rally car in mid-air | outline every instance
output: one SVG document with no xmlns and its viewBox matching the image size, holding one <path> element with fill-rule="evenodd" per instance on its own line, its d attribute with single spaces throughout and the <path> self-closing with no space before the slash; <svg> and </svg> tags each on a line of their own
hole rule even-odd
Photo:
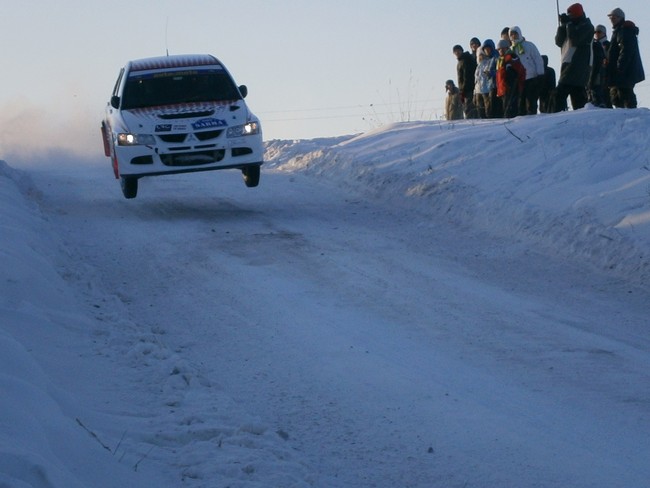
<svg viewBox="0 0 650 488">
<path fill-rule="evenodd" d="M 121 69 L 101 125 L 105 156 L 110 157 L 115 176 L 120 182 L 125 198 L 135 198 L 138 190 L 138 182 L 141 177 L 224 169 L 241 170 L 246 187 L 258 186 L 263 158 L 263 142 L 260 122 L 250 111 L 244 100 L 248 92 L 245 85 L 237 86 L 230 74 L 221 62 L 211 55 L 174 55 L 130 61 Z"/>
</svg>

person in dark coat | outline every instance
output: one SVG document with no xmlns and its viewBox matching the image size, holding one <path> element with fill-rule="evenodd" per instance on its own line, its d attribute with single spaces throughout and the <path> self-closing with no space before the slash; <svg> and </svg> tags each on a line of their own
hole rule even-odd
<svg viewBox="0 0 650 488">
<path fill-rule="evenodd" d="M 634 91 L 635 84 L 644 80 L 645 76 L 639 51 L 637 38 L 639 30 L 634 23 L 625 19 L 625 14 L 619 7 L 607 14 L 612 23 L 613 29 L 607 61 L 607 79 L 610 90 L 611 103 L 618 108 L 637 108 L 637 100 Z"/>
<path fill-rule="evenodd" d="M 555 38 L 556 45 L 561 48 L 561 66 L 558 84 L 555 94 L 553 111 L 558 112 L 566 109 L 566 98 L 570 95 L 573 110 L 583 108 L 587 101 L 586 87 L 588 83 L 591 70 L 592 48 L 592 40 L 594 32 L 593 24 L 586 16 L 580 2 L 569 6 L 566 14 L 560 15 L 560 21 Z"/>
<path fill-rule="evenodd" d="M 479 62 L 478 57 L 479 50 L 481 47 L 481 41 L 477 37 L 473 37 L 469 43 L 470 49 L 470 53 L 478 65 Z M 482 110 L 482 100 L 480 95 L 476 93 L 475 89 L 473 96 L 473 104 L 475 108 L 476 112 L 476 117 L 480 118 L 484 118 L 485 112 L 484 107 Z"/>
<path fill-rule="evenodd" d="M 540 83 L 539 96 L 539 108 L 541 113 L 551 113 L 551 102 L 556 86 L 556 73 L 554 69 L 548 65 L 549 61 L 547 55 L 542 55 L 544 66 L 544 74 Z"/>
<path fill-rule="evenodd" d="M 462 46 L 456 45 L 452 50 L 458 61 L 457 66 L 458 87 L 460 91 L 461 101 L 462 101 L 465 118 L 470 119 L 477 118 L 477 113 L 473 102 L 473 98 L 475 82 L 475 73 L 477 65 L 476 61 L 469 52 L 463 50 Z"/>
<path fill-rule="evenodd" d="M 607 56 L 610 44 L 607 38 L 607 30 L 605 26 L 601 25 L 597 25 L 595 29 L 594 38 L 592 43 L 593 59 L 592 71 L 589 82 L 588 89 L 589 101 L 596 106 L 601 107 L 612 108 L 606 74 Z"/>
</svg>

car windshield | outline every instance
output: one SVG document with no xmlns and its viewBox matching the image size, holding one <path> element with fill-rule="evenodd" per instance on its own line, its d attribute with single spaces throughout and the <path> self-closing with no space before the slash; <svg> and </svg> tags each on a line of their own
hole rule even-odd
<svg viewBox="0 0 650 488">
<path fill-rule="evenodd" d="M 130 75 L 126 82 L 123 93 L 121 106 L 123 110 L 187 103 L 222 101 L 229 101 L 241 99 L 241 95 L 229 75 L 221 69 L 189 69 L 181 71 L 149 72 L 141 74 L 137 72 Z"/>
</svg>

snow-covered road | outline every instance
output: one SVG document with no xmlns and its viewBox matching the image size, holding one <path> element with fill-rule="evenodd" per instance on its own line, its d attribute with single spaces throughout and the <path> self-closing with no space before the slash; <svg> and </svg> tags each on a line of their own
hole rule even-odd
<svg viewBox="0 0 650 488">
<path fill-rule="evenodd" d="M 155 418 L 152 422 L 177 447 L 179 432 L 168 431 L 199 423 L 205 426 L 192 440 L 213 438 L 226 399 L 252 431 L 275 432 L 279 459 L 289 458 L 297 464 L 282 483 L 302 477 L 318 486 L 641 486 L 648 478 L 648 392 L 637 389 L 648 382 L 648 339 L 640 336 L 647 322 L 647 295 L 623 283 L 527 248 L 524 244 L 463 230 L 417 206 L 407 209 L 337 187 L 331 182 L 270 169 L 257 190 L 245 189 L 236 172 L 143 180 L 137 201 L 121 200 L 117 186 L 103 171 L 76 173 L 63 169 L 34 174 L 49 219 L 61 232 L 71 259 L 61 264 L 105 326 L 98 332 L 97 354 L 111 356 L 126 352 L 127 362 L 114 364 L 141 394 L 138 414 Z M 185 440 L 188 459 L 180 461 L 188 479 L 213 479 L 220 470 L 202 442 L 200 454 Z M 269 467 L 250 465 L 262 479 L 277 469 L 274 455 Z M 132 389 L 119 388 L 118 395 L 134 396 Z M 176 365 L 167 372 L 171 355 Z"/>
<path fill-rule="evenodd" d="M 649 112 L 587 111 L 515 120 L 505 132 L 500 121 L 454 125 L 404 124 L 355 139 L 271 142 L 259 189 L 247 189 L 235 171 L 142 179 L 137 200 L 124 200 L 105 160 L 61 160 L 21 165 L 20 172 L 0 165 L 3 238 L 0 349 L 3 363 L 0 450 L 0 486 L 41 488 L 115 487 L 312 487 L 637 488 L 650 480 L 650 355 L 648 270 L 648 169 L 645 144 L 628 127 L 650 128 Z M 591 144 L 573 144 L 576 138 L 594 142 L 603 125 L 621 127 L 610 139 L 623 138 L 624 157 Z"/>
</svg>

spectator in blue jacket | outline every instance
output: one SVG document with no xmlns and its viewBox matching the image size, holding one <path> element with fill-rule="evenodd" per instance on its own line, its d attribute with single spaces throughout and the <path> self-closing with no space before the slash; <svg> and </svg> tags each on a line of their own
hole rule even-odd
<svg viewBox="0 0 650 488">
<path fill-rule="evenodd" d="M 479 118 L 495 118 L 501 116 L 497 109 L 501 104 L 497 103 L 496 90 L 496 61 L 498 57 L 494 42 L 488 38 L 478 50 L 478 62 L 475 77 L 475 104 L 478 110 Z"/>
</svg>

